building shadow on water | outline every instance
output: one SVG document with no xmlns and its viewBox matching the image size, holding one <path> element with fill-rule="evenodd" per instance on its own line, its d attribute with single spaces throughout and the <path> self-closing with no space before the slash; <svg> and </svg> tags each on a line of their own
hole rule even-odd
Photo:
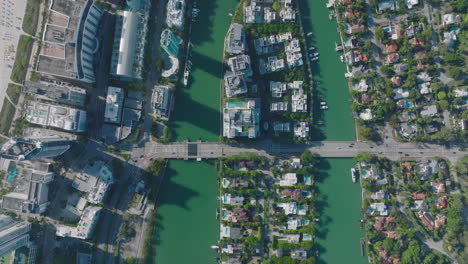
<svg viewBox="0 0 468 264">
<path fill-rule="evenodd" d="M 188 201 L 200 195 L 200 193 L 196 191 L 174 182 L 173 178 L 179 173 L 169 166 L 166 168 L 165 177 L 160 189 L 162 191 L 158 196 L 157 207 L 164 205 L 168 205 L 177 206 L 186 210 L 191 210 L 187 205 Z"/>
<path fill-rule="evenodd" d="M 221 78 L 222 78 L 223 72 L 223 64 L 221 60 L 223 60 L 221 58 L 218 60 L 208 56 L 204 54 L 202 54 L 194 50 L 192 53 L 192 61 L 197 63 L 195 63 L 192 67 L 194 69 L 199 69 L 215 77 L 219 82 Z M 196 80 L 196 76 L 190 75 L 192 79 L 191 83 L 194 83 Z M 223 50 L 219 50 L 219 54 L 217 54 L 217 51 L 213 53 L 215 53 L 215 55 L 221 55 Z M 219 83 L 218 83 L 216 87 L 217 88 L 219 87 Z"/>
<path fill-rule="evenodd" d="M 192 36 L 193 36 L 191 40 L 194 45 L 198 45 L 207 42 L 211 42 L 214 40 L 213 33 L 213 29 L 215 13 L 218 7 L 218 1 L 209 0 L 211 1 L 197 1 L 198 7 L 200 10 L 200 12 L 194 23 L 192 27 Z"/>
<path fill-rule="evenodd" d="M 220 131 L 220 127 L 219 122 L 220 118 L 220 114 L 219 110 L 210 107 L 192 99 L 188 92 L 183 90 L 179 89 L 176 94 L 175 110 L 173 116 L 173 120 L 178 120 L 175 122 L 171 122 L 171 127 L 175 138 L 180 140 L 181 134 L 177 132 L 182 130 L 182 126 L 179 124 L 186 122 L 191 124 L 212 134 L 219 135 Z M 191 140 L 195 140 L 204 135 L 194 135 L 194 138 L 190 137 Z M 189 134 L 188 131 L 181 132 Z"/>
</svg>

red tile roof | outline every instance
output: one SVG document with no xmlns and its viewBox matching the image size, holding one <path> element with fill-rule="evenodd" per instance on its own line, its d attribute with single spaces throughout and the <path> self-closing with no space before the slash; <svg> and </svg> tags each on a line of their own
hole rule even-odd
<svg viewBox="0 0 468 264">
<path fill-rule="evenodd" d="M 398 87 L 402 85 L 402 82 L 400 77 L 399 76 L 395 76 L 391 78 L 391 80 L 394 86 Z"/>
<path fill-rule="evenodd" d="M 445 225 L 446 223 L 447 217 L 443 215 L 437 215 L 435 223 L 435 228 L 439 228 Z"/>
<path fill-rule="evenodd" d="M 429 215 L 425 212 L 421 210 L 421 211 L 418 212 L 418 214 L 421 220 L 426 227 L 431 230 L 434 230 L 434 224 L 432 220 Z"/>
<path fill-rule="evenodd" d="M 438 197 L 437 209 L 444 209 L 448 207 L 447 204 L 448 197 L 447 196 L 443 196 L 439 198 Z"/>
<path fill-rule="evenodd" d="M 395 43 L 389 43 L 391 44 L 386 44 L 386 52 L 389 53 L 393 53 L 397 51 L 398 49 L 398 45 Z"/>
<path fill-rule="evenodd" d="M 412 192 L 412 199 L 415 200 L 424 200 L 426 198 L 426 194 L 424 193 L 418 193 L 414 192 L 413 194 Z"/>
</svg>

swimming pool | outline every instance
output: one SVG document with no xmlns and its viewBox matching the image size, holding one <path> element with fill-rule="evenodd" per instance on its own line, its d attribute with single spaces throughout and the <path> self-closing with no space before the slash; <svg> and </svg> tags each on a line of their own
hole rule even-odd
<svg viewBox="0 0 468 264">
<path fill-rule="evenodd" d="M 227 102 L 227 106 L 230 107 L 234 108 L 235 107 L 241 107 L 245 104 L 242 102 Z"/>
<path fill-rule="evenodd" d="M 10 172 L 7 176 L 6 180 L 11 183 L 14 182 L 15 179 L 17 174 L 17 167 L 16 166 L 12 167 L 12 168 Z"/>
</svg>

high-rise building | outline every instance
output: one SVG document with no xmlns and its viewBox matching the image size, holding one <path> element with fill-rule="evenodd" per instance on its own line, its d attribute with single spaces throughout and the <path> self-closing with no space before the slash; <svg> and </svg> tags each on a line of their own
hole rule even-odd
<svg viewBox="0 0 468 264">
<path fill-rule="evenodd" d="M 43 136 L 41 137 L 18 138 L 14 137 L 10 138 L 11 139 L 2 145 L 0 153 L 0 157 L 11 160 L 17 160 L 17 161 L 38 159 L 47 158 L 53 158 L 61 155 L 69 149 L 73 143 L 73 139 L 59 136 Z"/>
<path fill-rule="evenodd" d="M 31 224 L 27 222 L 23 222 L 17 221 L 10 217 L 5 215 L 0 215 L 0 257 L 5 255 L 21 247 L 29 245 L 29 235 L 28 233 L 31 229 Z"/>
</svg>

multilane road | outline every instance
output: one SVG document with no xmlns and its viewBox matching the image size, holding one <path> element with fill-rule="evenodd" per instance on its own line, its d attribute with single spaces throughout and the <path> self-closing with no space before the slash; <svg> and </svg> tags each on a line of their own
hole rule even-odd
<svg viewBox="0 0 468 264">
<path fill-rule="evenodd" d="M 415 158 L 444 157 L 450 160 L 455 161 L 467 154 L 462 148 L 467 148 L 468 144 L 458 144 L 448 147 L 443 145 L 419 143 L 411 143 L 391 142 L 379 144 L 371 142 L 339 141 L 322 141 L 310 142 L 306 144 L 286 144 L 263 141 L 254 144 L 242 145 L 238 145 L 234 146 L 215 142 L 179 142 L 167 144 L 153 143 L 147 143 L 145 147 L 134 151 L 133 154 L 135 159 L 138 159 L 138 164 L 144 165 L 153 159 L 159 158 L 178 159 L 199 159 L 217 158 L 235 155 L 244 152 L 251 152 L 266 156 L 276 156 L 300 154 L 307 149 L 321 157 L 353 157 L 362 152 L 366 152 L 381 156 L 385 156 L 392 160 L 397 160 L 407 157 Z"/>
</svg>

